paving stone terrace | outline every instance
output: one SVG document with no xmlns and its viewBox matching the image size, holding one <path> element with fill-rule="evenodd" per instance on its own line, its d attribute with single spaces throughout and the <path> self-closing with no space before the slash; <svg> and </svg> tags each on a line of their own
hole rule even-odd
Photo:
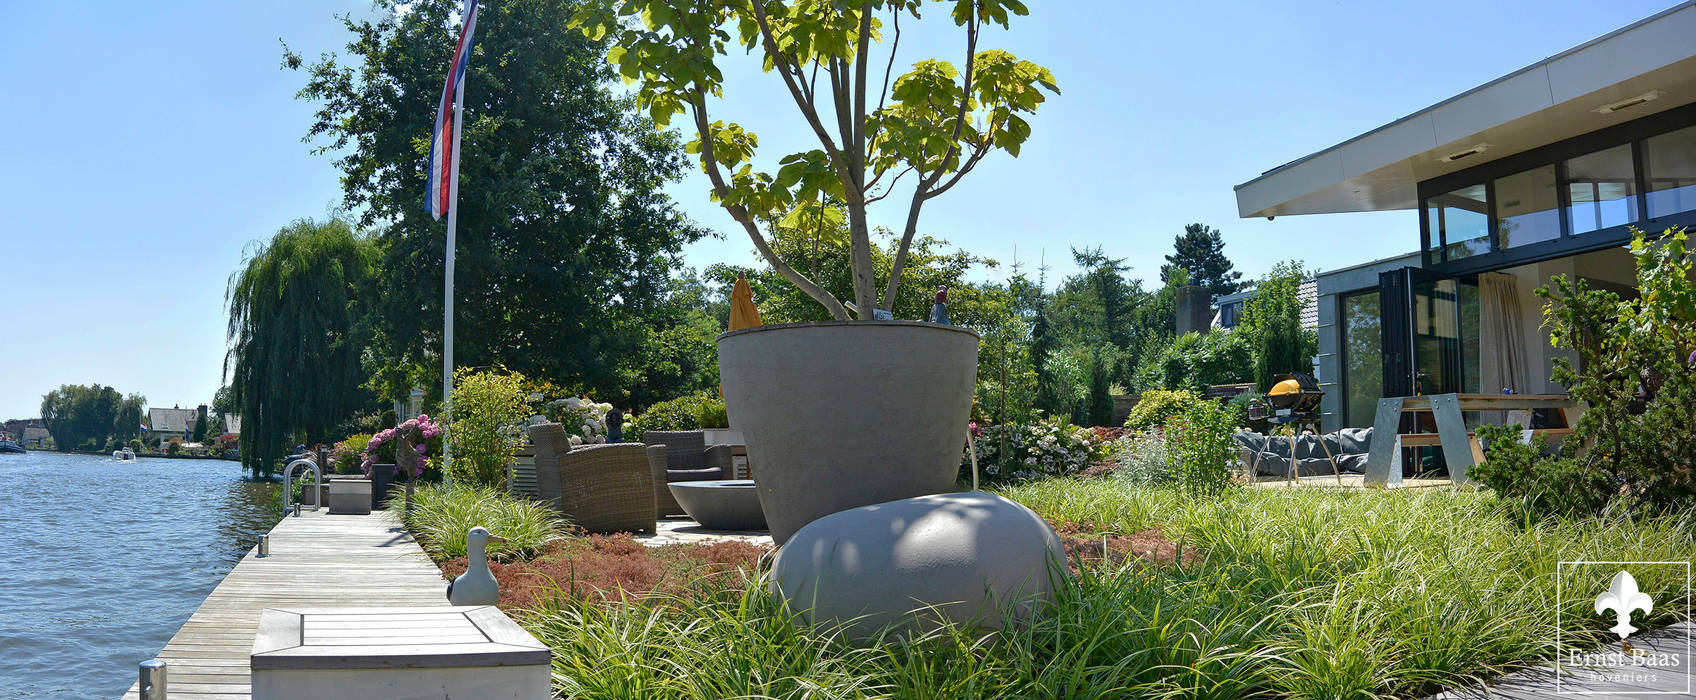
<svg viewBox="0 0 1696 700">
<path fill-rule="evenodd" d="M 650 547 L 702 543 L 708 544 L 723 541 L 741 541 L 760 546 L 773 546 L 773 540 L 768 531 L 725 531 L 703 528 L 694 520 L 682 517 L 661 518 L 653 535 L 636 535 L 635 539 Z"/>
<path fill-rule="evenodd" d="M 298 517 L 285 517 L 270 532 L 270 557 L 258 558 L 251 550 L 212 592 L 156 657 L 167 663 L 167 695 L 173 700 L 245 700 L 251 697 L 249 657 L 263 608 L 295 607 L 446 606 L 445 583 L 440 571 L 393 516 L 381 510 L 371 515 L 328 515 L 325 511 L 307 512 Z M 139 689 L 133 686 L 124 699 L 139 699 Z"/>
</svg>

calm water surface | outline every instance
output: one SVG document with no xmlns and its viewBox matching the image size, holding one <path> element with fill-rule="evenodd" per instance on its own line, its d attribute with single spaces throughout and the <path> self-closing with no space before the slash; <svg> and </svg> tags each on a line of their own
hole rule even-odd
<svg viewBox="0 0 1696 700">
<path fill-rule="evenodd" d="M 136 680 L 137 664 L 157 653 L 229 570 L 277 520 L 273 484 L 242 481 L 238 462 L 142 458 L 129 464 L 106 457 L 32 452 L 25 454 L 0 454 L 0 698 L 117 698 Z"/>
</svg>

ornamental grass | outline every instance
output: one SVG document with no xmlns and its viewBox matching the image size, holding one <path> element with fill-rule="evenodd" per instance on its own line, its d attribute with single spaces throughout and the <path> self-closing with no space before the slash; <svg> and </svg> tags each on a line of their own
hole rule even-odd
<svg viewBox="0 0 1696 700">
<path fill-rule="evenodd" d="M 852 644 L 834 628 L 796 624 L 744 567 L 720 574 L 745 577 L 740 585 L 703 586 L 616 601 L 571 595 L 544 596 L 518 614 L 523 624 L 554 649 L 556 691 L 564 698 L 1122 698 L 1339 698 L 1422 697 L 1448 686 L 1489 679 L 1548 658 L 1555 651 L 1557 583 L 1570 591 L 1598 587 L 1570 566 L 1559 582 L 1558 561 L 1688 560 L 1696 557 L 1696 528 L 1688 515 L 1636 519 L 1616 512 L 1580 519 L 1526 520 L 1488 494 L 1440 489 L 1377 492 L 1318 489 L 1235 489 L 1209 499 L 1104 478 L 1048 480 L 1008 487 L 1001 492 L 1064 527 L 1071 539 L 1134 543 L 1156 555 L 1085 558 L 1041 621 L 996 635 L 957 626 L 877 644 Z M 1687 619 L 1691 598 L 1682 575 L 1646 568 L 1637 581 L 1656 601 L 1649 627 Z M 1568 596 L 1560 617 L 1564 639 L 1605 645 L 1609 620 L 1590 614 L 1591 596 Z"/>
</svg>

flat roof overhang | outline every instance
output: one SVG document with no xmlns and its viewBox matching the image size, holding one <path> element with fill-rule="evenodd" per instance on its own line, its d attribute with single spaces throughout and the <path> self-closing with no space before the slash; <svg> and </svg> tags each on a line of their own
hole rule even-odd
<svg viewBox="0 0 1696 700">
<path fill-rule="evenodd" d="M 1235 188 L 1240 217 L 1397 210 L 1416 208 L 1418 182 L 1666 110 L 1696 102 L 1696 0 L 1689 1 L 1334 146 L 1276 168 Z M 1652 100 L 1613 112 L 1598 111 L 1604 106 L 1654 93 Z M 1448 157 L 1481 147 L 1480 153 L 1452 160 Z"/>
</svg>

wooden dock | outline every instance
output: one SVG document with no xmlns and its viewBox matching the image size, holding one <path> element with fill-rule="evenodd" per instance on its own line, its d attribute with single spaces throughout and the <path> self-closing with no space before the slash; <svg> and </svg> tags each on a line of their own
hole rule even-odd
<svg viewBox="0 0 1696 700">
<path fill-rule="evenodd" d="M 329 515 L 322 511 L 284 518 L 270 533 L 270 556 L 259 559 L 250 551 L 205 600 L 156 657 L 167 663 L 167 692 L 172 700 L 249 700 L 250 694 L 249 657 L 263 608 L 290 607 L 357 607 L 444 606 L 446 582 L 438 569 L 400 525 L 398 518 L 381 511 L 368 515 Z M 139 699 L 139 689 L 132 685 L 124 700 Z"/>
</svg>

